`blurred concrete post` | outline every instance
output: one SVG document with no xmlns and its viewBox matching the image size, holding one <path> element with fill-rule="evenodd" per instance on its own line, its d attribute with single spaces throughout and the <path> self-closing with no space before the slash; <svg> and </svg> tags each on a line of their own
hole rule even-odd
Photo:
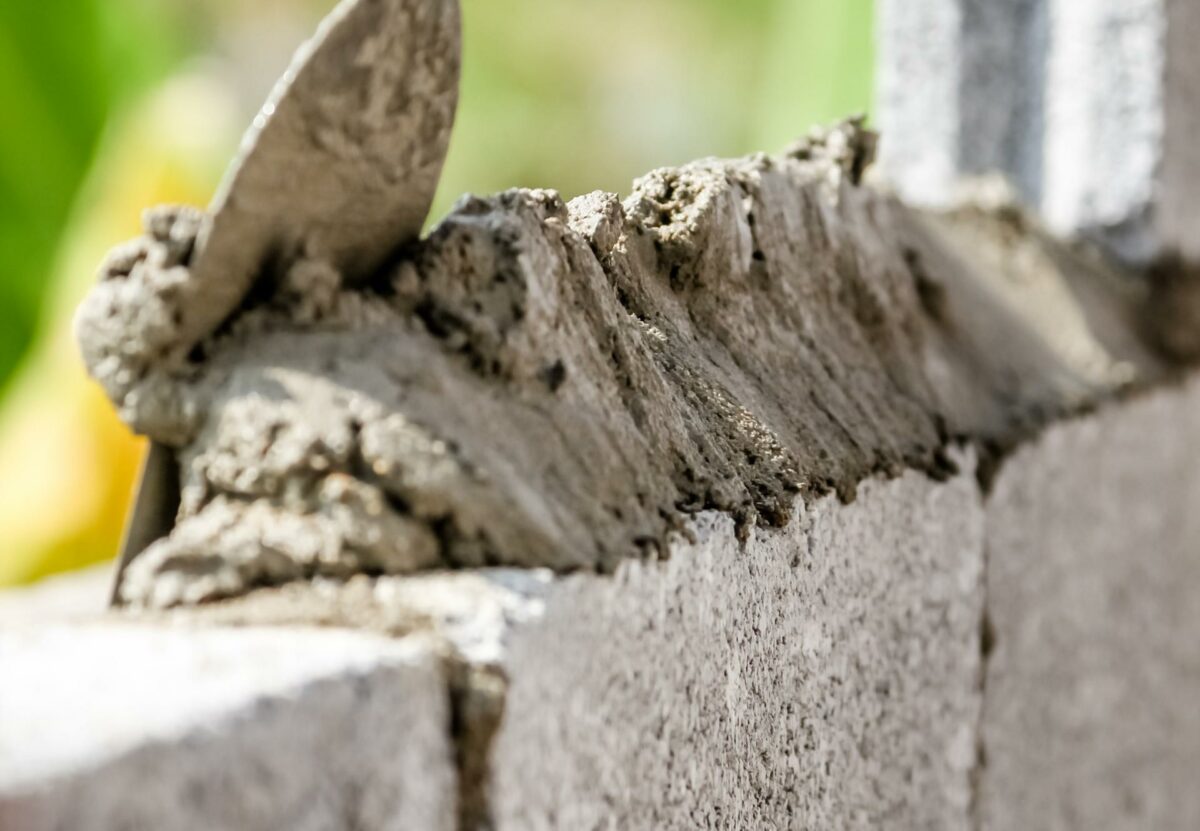
<svg viewBox="0 0 1200 831">
<path fill-rule="evenodd" d="M 902 195 L 914 203 L 936 206 L 951 202 L 958 177 L 997 172 L 1005 174 L 1028 204 L 1038 209 L 1056 231 L 1096 238 L 1127 262 L 1146 263 L 1173 253 L 1200 262 L 1200 60 L 1200 1 L 1182 0 L 882 0 L 880 23 L 881 57 L 879 97 L 883 165 Z"/>
</svg>

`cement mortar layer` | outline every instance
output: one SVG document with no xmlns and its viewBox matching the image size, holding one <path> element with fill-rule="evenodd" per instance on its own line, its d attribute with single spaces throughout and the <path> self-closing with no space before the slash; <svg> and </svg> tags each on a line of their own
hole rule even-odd
<svg viewBox="0 0 1200 831">
<path fill-rule="evenodd" d="M 176 529 L 133 561 L 123 584 L 124 601 L 161 607 L 235 596 L 253 587 L 314 578 L 502 565 L 608 572 L 624 559 L 659 550 L 690 514 L 711 508 L 731 515 L 745 536 L 753 524 L 785 525 L 796 502 L 832 493 L 850 501 L 860 480 L 915 469 L 942 478 L 955 471 L 943 448 L 957 439 L 991 450 L 1163 371 L 1136 332 L 1142 285 L 1048 238 L 1001 198 L 939 216 L 912 211 L 862 183 L 875 137 L 847 123 L 776 155 L 698 163 L 648 174 L 625 201 L 599 192 L 565 203 L 552 191 L 512 191 L 489 199 L 466 197 L 427 239 L 405 248 L 367 284 L 346 285 L 334 267 L 308 259 L 265 270 L 236 313 L 186 354 L 176 343 L 180 304 L 197 295 L 188 266 L 202 215 L 182 208 L 148 213 L 147 235 L 113 253 L 79 314 L 76 327 L 87 364 L 132 429 L 174 449 L 183 471 Z"/>
</svg>

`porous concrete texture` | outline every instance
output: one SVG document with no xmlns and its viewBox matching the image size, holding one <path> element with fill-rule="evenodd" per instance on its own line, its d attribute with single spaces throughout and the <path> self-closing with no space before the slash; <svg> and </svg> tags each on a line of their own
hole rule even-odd
<svg viewBox="0 0 1200 831">
<path fill-rule="evenodd" d="M 882 152 L 885 170 L 905 198 L 920 205 L 945 206 L 955 202 L 960 177 L 991 173 L 1004 174 L 1058 233 L 1092 237 L 1127 261 L 1145 264 L 1173 254 L 1200 262 L 1200 245 L 1194 232 L 1200 212 L 1195 183 L 1200 180 L 1200 155 L 1194 140 L 1200 109 L 1200 60 L 1193 45 L 1200 36 L 1200 14 L 1191 0 L 887 0 L 881 10 L 880 122 L 884 135 Z"/>
<path fill-rule="evenodd" d="M 509 685 L 503 720 L 491 754 L 493 818 L 498 829 L 898 828 L 968 829 L 980 702 L 979 628 L 983 604 L 983 507 L 969 459 L 959 475 L 944 484 L 910 472 L 893 481 L 868 481 L 850 506 L 828 497 L 801 508 L 786 530 L 758 530 L 742 545 L 729 518 L 706 514 L 695 522 L 695 543 L 679 543 L 666 562 L 625 564 L 613 577 L 566 577 L 549 590 L 545 617 L 514 632 L 505 665 Z"/>
<path fill-rule="evenodd" d="M 7 831 L 146 829 L 450 829 L 456 825 L 457 789 L 444 665 L 426 645 L 357 633 L 298 629 L 211 629 L 96 622 L 8 629 L 0 634 L 0 824 Z"/>
<path fill-rule="evenodd" d="M 490 810 L 498 828 L 777 828 L 1191 829 L 1200 821 L 1200 803 L 1192 786 L 1200 755 L 1200 655 L 1194 635 L 1200 630 L 1200 381 L 1124 400 L 1056 426 L 1014 452 L 980 488 L 967 462 L 961 475 L 939 484 L 916 474 L 865 483 L 851 505 L 828 499 L 800 508 L 787 529 L 759 531 L 740 544 L 728 519 L 707 515 L 696 523 L 693 543 L 677 543 L 666 562 L 626 564 L 611 578 L 578 575 L 558 580 L 545 594 L 545 616 L 520 625 L 508 639 L 504 720 L 491 750 Z"/>
<path fill-rule="evenodd" d="M 989 654 L 983 726 L 982 828 L 997 831 L 1037 828 L 1089 829 L 1195 829 L 1200 821 L 1200 609 L 1200 382 L 1178 389 L 1163 390 L 1088 418 L 1057 426 L 1010 457 L 997 478 L 987 508 Z"/>
</svg>

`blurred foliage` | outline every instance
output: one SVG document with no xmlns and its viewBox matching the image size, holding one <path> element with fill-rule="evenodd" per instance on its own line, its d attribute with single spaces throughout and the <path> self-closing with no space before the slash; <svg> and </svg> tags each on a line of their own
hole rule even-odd
<svg viewBox="0 0 1200 831">
<path fill-rule="evenodd" d="M 119 421 L 103 392 L 86 377 L 69 326 L 74 307 L 90 283 L 97 264 L 114 241 L 128 239 L 140 231 L 139 217 L 144 206 L 165 202 L 204 203 L 228 156 L 228 136 L 235 136 L 241 120 L 221 90 L 202 78 L 178 77 L 143 102 L 108 131 L 96 154 L 97 172 L 83 187 L 60 250 L 44 304 L 48 323 L 14 379 L 0 410 L 0 521 L 7 547 L 0 555 L 0 585 L 22 582 L 112 558 L 116 550 L 143 445 Z"/>
<path fill-rule="evenodd" d="M 137 233 L 140 210 L 159 201 L 205 204 L 257 105 L 286 65 L 291 50 L 334 0 L 4 0 L 0 4 L 0 338 L 0 523 L 7 545 L 0 555 L 0 586 L 100 561 L 114 554 L 140 448 L 83 373 L 70 336 L 70 314 L 108 247 Z M 733 155 L 781 147 L 814 124 L 869 109 L 873 58 L 871 0 L 505 0 L 463 0 L 466 48 L 460 117 L 433 217 L 441 216 L 462 192 L 484 193 L 515 186 L 554 187 L 568 197 L 594 189 L 627 192 L 632 178 L 654 168 L 708 155 Z"/>
<path fill-rule="evenodd" d="M 135 94 L 163 76 L 185 50 L 185 33 L 164 11 L 162 4 L 135 0 L 5 0 L 0 5 L 0 101 L 5 127 L 0 130 L 0 381 L 7 379 L 33 334 L 48 274 L 73 202 L 110 115 Z"/>
</svg>

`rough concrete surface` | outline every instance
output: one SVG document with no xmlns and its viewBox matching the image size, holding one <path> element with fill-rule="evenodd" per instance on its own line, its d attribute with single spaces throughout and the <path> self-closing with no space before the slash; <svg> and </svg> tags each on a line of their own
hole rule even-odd
<svg viewBox="0 0 1200 831">
<path fill-rule="evenodd" d="M 956 202 L 962 177 L 992 173 L 1005 175 L 1057 233 L 1093 238 L 1127 261 L 1147 265 L 1165 256 L 1182 255 L 1193 262 L 1200 261 L 1200 245 L 1194 232 L 1200 217 L 1200 161 L 1195 142 L 1200 96 L 1200 64 L 1195 47 L 1200 25 L 1194 0 L 890 0 L 881 7 L 879 88 L 884 170 L 902 196 L 915 204 L 944 207 Z"/>
<path fill-rule="evenodd" d="M 347 581 L 324 579 L 258 591 L 225 602 L 162 610 L 135 610 L 126 612 L 125 618 L 151 623 L 212 626 L 315 626 L 357 629 L 394 637 L 421 635 L 433 638 L 446 654 L 470 664 L 485 667 L 498 667 L 504 653 L 507 633 L 516 626 L 541 617 L 545 592 L 554 580 L 551 571 L 535 569 L 484 569 L 434 572 L 403 577 L 356 577 Z"/>
<path fill-rule="evenodd" d="M 442 664 L 425 646 L 363 634 L 305 629 L 211 629 L 135 626 L 109 622 L 6 630 L 0 634 L 0 824 L 7 831 L 115 829 L 326 829 L 330 828 L 453 829 L 457 808 L 449 704 Z"/>
<path fill-rule="evenodd" d="M 982 827 L 986 829 L 1194 829 L 1200 826 L 1200 646 L 1200 383 L 1161 391 L 1090 418 L 1057 426 L 1010 458 L 998 477 L 987 507 L 988 565 L 987 590 L 992 649 L 988 662 L 983 730 Z"/>
<path fill-rule="evenodd" d="M 1200 132 L 1200 60 L 1195 46 L 1200 40 L 1200 5 L 1190 0 L 1167 0 L 1166 66 L 1164 158 L 1161 173 L 1162 202 L 1161 217 L 1168 249 L 1177 251 L 1183 259 L 1193 264 L 1200 264 L 1200 207 L 1200 142 L 1195 141 Z"/>
<path fill-rule="evenodd" d="M 980 701 L 983 511 L 971 463 L 964 459 L 963 473 L 942 485 L 915 473 L 865 484 L 852 506 L 829 497 L 799 511 L 787 530 L 756 532 L 742 548 L 729 518 L 707 514 L 697 520 L 696 544 L 679 544 L 665 563 L 628 563 L 613 577 L 567 577 L 548 592 L 545 618 L 515 632 L 504 668 L 510 681 L 502 726 L 492 752 L 494 818 L 498 829 L 673 828 L 968 828 Z"/>
<path fill-rule="evenodd" d="M 192 609 L 124 612 L 125 625 L 95 623 L 0 635 L 0 826 L 118 828 L 129 818 L 150 818 L 150 827 L 275 827 L 301 794 L 322 793 L 317 828 L 359 811 L 360 828 L 391 828 L 368 796 L 381 787 L 404 807 L 411 786 L 429 817 L 400 827 L 517 828 L 1194 828 L 1198 809 L 1190 783 L 1200 755 L 1200 664 L 1196 650 L 1200 481 L 1194 468 L 1200 444 L 1200 382 L 1133 396 L 1049 429 L 1004 459 L 984 491 L 970 451 L 951 457 L 960 472 L 940 483 L 918 472 L 864 481 L 850 505 L 831 495 L 798 503 L 786 528 L 756 528 L 743 540 L 729 516 L 708 511 L 694 518 L 659 559 L 626 561 L 611 576 L 504 570 L 294 584 Z M 395 648 L 367 635 L 288 629 L 301 622 L 372 630 L 403 638 Z M 378 774 L 380 759 L 392 759 L 405 785 Z"/>
<path fill-rule="evenodd" d="M 887 126 L 881 137 L 880 160 L 882 171 L 905 200 L 914 205 L 944 206 L 963 171 L 959 149 L 965 125 L 961 111 L 961 91 L 966 68 L 960 40 L 964 26 L 963 0 L 929 0 L 920 3 L 907 0 L 881 0 L 878 10 L 878 49 L 877 104 L 880 124 Z M 1007 4 L 993 3 L 995 9 L 1007 8 Z"/>
<path fill-rule="evenodd" d="M 492 748 L 491 810 L 499 828 L 953 828 L 1020 829 L 1195 828 L 1200 812 L 1192 785 L 1200 756 L 1200 655 L 1192 635 L 1200 629 L 1200 473 L 1200 383 L 1194 381 L 1110 405 L 1057 426 L 1004 461 L 988 491 L 978 490 L 967 462 L 962 475 L 938 484 L 915 474 L 865 483 L 853 505 L 826 499 L 802 509 L 783 531 L 759 530 L 741 547 L 727 518 L 698 519 L 694 543 L 678 543 L 666 562 L 626 564 L 611 578 L 577 575 L 556 581 L 545 595 L 545 616 L 520 625 L 507 640 L 505 716 Z"/>
<path fill-rule="evenodd" d="M 1103 241 L 1116 253 L 1129 261 L 1148 263 L 1160 255 L 1167 244 L 1162 235 L 1161 206 L 1165 144 L 1167 0 L 1095 0 L 1083 3 L 1066 0 L 1050 0 L 1049 27 L 1053 34 L 1049 52 L 1043 59 L 1047 65 L 1045 132 L 1044 197 L 1040 206 L 1050 225 L 1062 233 L 1080 233 Z"/>
<path fill-rule="evenodd" d="M 197 223 L 180 212 L 152 213 L 147 237 L 116 253 L 81 309 L 77 327 L 88 365 L 133 428 L 174 449 L 184 472 L 177 527 L 131 563 L 122 589 L 125 601 L 155 606 L 200 602 L 297 579 L 496 565 L 610 571 L 622 560 L 657 550 L 688 516 L 705 509 L 728 511 L 741 523 L 786 524 L 798 494 L 811 500 L 831 491 L 848 500 L 863 477 L 912 469 L 950 475 L 943 448 L 955 438 L 997 447 L 1161 369 L 1124 322 L 1141 300 L 1129 281 L 1051 241 L 1008 205 L 969 208 L 948 219 L 913 212 L 860 183 L 875 137 L 849 122 L 776 156 L 705 162 L 649 174 L 626 201 L 598 193 L 565 204 L 552 192 L 515 191 L 490 199 L 467 198 L 434 232 L 366 286 L 347 287 L 336 269 L 302 258 L 276 283 L 266 278 L 240 313 L 182 360 L 161 342 L 170 336 L 170 285 L 188 279 L 185 239 Z M 973 265 L 977 257 L 1004 264 L 1016 252 L 1032 264 L 1022 272 Z M 1074 286 L 1093 276 L 1085 307 Z"/>
</svg>

